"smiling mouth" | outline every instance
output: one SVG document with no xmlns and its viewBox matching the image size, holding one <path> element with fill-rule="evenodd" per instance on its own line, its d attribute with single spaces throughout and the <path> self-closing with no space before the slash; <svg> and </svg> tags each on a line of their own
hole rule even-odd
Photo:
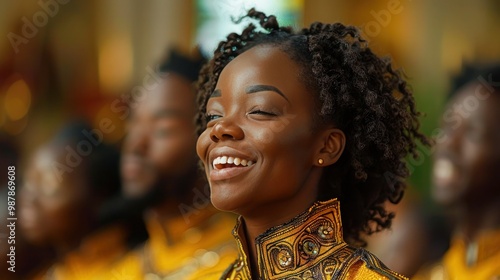
<svg viewBox="0 0 500 280">
<path fill-rule="evenodd" d="M 455 166 L 450 160 L 446 159 L 439 159 L 435 162 L 434 166 L 433 171 L 434 180 L 437 182 L 436 186 L 446 186 L 451 184 L 451 183 L 458 174 L 458 172 Z"/>
<path fill-rule="evenodd" d="M 224 156 L 220 156 L 216 158 L 215 158 L 212 163 L 213 167 L 215 170 L 219 170 L 227 168 L 242 167 L 247 167 L 251 166 L 255 164 L 253 161 L 239 158 L 240 157 Z"/>
</svg>

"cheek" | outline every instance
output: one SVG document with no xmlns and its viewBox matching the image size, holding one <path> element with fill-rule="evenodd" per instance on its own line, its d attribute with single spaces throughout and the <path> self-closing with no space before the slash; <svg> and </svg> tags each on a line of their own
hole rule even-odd
<svg viewBox="0 0 500 280">
<path fill-rule="evenodd" d="M 309 174 L 311 166 L 312 150 L 313 144 L 312 135 L 308 130 L 302 129 L 299 125 L 296 129 L 283 130 L 279 133 L 269 134 L 266 135 L 267 144 L 262 145 L 260 149 L 268 165 L 266 169 L 269 170 L 269 174 L 265 176 L 275 182 L 280 182 L 286 187 L 293 191 L 292 186 L 296 185 L 299 186 Z"/>
<path fill-rule="evenodd" d="M 472 174 L 480 178 L 486 179 L 490 178 L 494 176 L 497 177 L 498 169 L 500 160 L 497 155 L 492 154 L 495 148 L 493 147 L 489 147 L 486 145 L 470 145 L 470 147 L 465 146 L 463 163 L 467 165 Z"/>
<path fill-rule="evenodd" d="M 196 145 L 196 151 L 199 158 L 206 164 L 205 160 L 206 160 L 209 145 L 213 142 L 210 138 L 210 132 L 208 127 L 202 134 L 198 137 Z"/>
<path fill-rule="evenodd" d="M 293 160 L 289 165 L 298 165 L 297 162 L 305 162 L 310 158 L 313 144 L 313 137 L 311 131 L 305 127 L 299 126 L 293 129 L 286 127 L 280 131 L 267 130 L 257 137 L 261 139 L 260 141 L 265 144 L 263 148 L 266 152 L 276 157 L 276 159 L 282 159 L 286 161 Z"/>
<path fill-rule="evenodd" d="M 150 156 L 152 160 L 157 166 L 161 166 L 163 171 L 166 168 L 170 168 L 174 165 L 182 164 L 184 162 L 191 162 L 194 157 L 194 146 L 195 142 L 194 138 L 190 135 L 189 137 L 178 137 L 167 139 L 155 140 L 153 144 L 151 149 Z"/>
<path fill-rule="evenodd" d="M 85 211 L 83 203 L 74 200 L 57 198 L 50 199 L 40 200 L 40 209 L 42 213 L 42 216 L 47 224 L 47 226 L 57 231 L 64 232 L 78 225 L 78 220 L 85 220 L 91 210 Z"/>
<path fill-rule="evenodd" d="M 490 193 L 487 195 L 491 196 L 491 189 L 492 187 L 496 188 L 497 183 L 500 179 L 500 173 L 498 172 L 500 165 L 500 160 L 492 154 L 493 147 L 490 146 L 485 143 L 477 143 L 473 144 L 464 144 L 462 163 L 464 166 L 463 182 L 467 187 L 467 192 L 473 196 L 481 196 L 481 193 Z"/>
<path fill-rule="evenodd" d="M 485 168 L 487 164 L 488 165 L 490 149 L 488 146 L 483 143 L 479 143 L 474 141 L 464 141 L 462 149 L 462 158 L 463 164 L 467 165 L 470 170 Z"/>
</svg>

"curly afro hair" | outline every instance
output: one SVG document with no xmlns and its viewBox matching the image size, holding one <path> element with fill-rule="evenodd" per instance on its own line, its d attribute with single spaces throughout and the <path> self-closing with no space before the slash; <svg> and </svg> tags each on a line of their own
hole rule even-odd
<svg viewBox="0 0 500 280">
<path fill-rule="evenodd" d="M 405 185 L 404 179 L 409 176 L 409 172 L 404 160 L 407 155 L 417 156 L 417 140 L 426 145 L 430 144 L 428 139 L 419 132 L 419 114 L 416 110 L 412 93 L 399 71 L 392 68 L 390 59 L 381 59 L 371 51 L 357 28 L 339 23 L 332 24 L 314 23 L 308 28 L 293 32 L 292 27 L 280 27 L 275 16 L 250 9 L 245 17 L 260 21 L 260 32 L 252 22 L 240 34 L 232 33 L 228 35 L 226 40 L 219 43 L 212 59 L 202 68 L 198 82 L 200 111 L 197 120 L 199 134 L 206 128 L 206 106 L 210 95 L 214 90 L 220 74 L 224 67 L 233 59 L 252 47 L 263 44 L 277 46 L 302 68 L 301 79 L 314 95 L 317 112 L 315 120 L 319 128 L 323 125 L 334 125 L 343 131 L 346 137 L 346 145 L 343 154 L 337 163 L 325 168 L 319 188 L 318 201 L 337 197 L 341 203 L 341 208 L 344 236 L 347 242 L 360 245 L 366 245 L 361 237 L 361 233 L 369 234 L 390 227 L 394 214 L 385 210 L 384 203 L 388 200 L 393 203 L 398 203 L 403 196 Z"/>
</svg>

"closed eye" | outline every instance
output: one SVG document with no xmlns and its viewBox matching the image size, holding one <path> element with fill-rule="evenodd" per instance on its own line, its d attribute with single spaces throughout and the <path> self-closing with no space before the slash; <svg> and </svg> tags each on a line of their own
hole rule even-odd
<svg viewBox="0 0 500 280">
<path fill-rule="evenodd" d="M 256 110 L 249 113 L 250 114 L 254 114 L 268 116 L 277 116 L 277 114 L 269 112 L 258 110 Z"/>
</svg>

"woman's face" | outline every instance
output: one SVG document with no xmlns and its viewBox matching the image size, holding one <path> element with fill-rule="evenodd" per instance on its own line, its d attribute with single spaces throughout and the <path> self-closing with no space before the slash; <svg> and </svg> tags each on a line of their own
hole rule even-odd
<svg viewBox="0 0 500 280">
<path fill-rule="evenodd" d="M 279 211 L 301 211 L 315 201 L 317 194 L 317 186 L 321 171 L 313 165 L 318 160 L 316 156 L 322 142 L 313 130 L 314 96 L 299 79 L 299 66 L 277 47 L 262 45 L 250 49 L 237 57 L 224 68 L 207 105 L 208 124 L 206 129 L 200 136 L 197 143 L 197 152 L 204 164 L 211 189 L 211 199 L 214 206 L 221 210 L 232 211 L 244 215 L 272 215 Z"/>
<path fill-rule="evenodd" d="M 44 148 L 38 152 L 32 160 L 26 174 L 20 196 L 20 225 L 26 238 L 32 242 L 42 245 L 64 244 L 78 239 L 88 232 L 89 223 L 93 214 L 93 206 L 82 170 L 84 168 L 82 164 L 74 168 L 66 165 L 65 153 L 49 148 Z"/>
</svg>

